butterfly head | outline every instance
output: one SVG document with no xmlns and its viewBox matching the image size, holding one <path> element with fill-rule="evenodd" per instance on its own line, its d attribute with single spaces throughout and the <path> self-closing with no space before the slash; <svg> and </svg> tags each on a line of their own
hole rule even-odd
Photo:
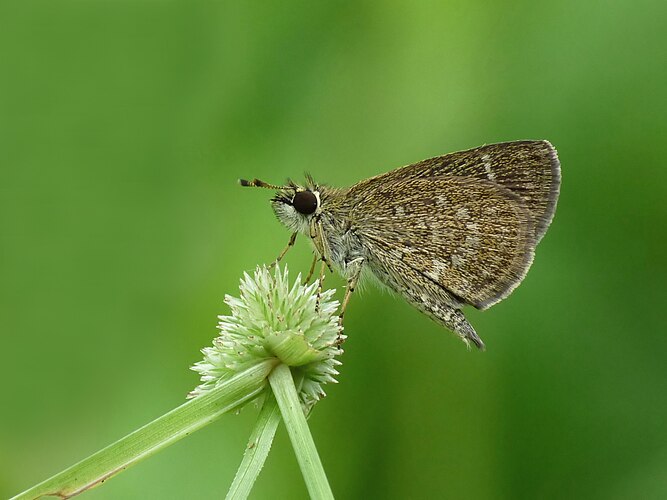
<svg viewBox="0 0 667 500">
<path fill-rule="evenodd" d="M 257 179 L 250 181 L 240 180 L 241 186 L 257 187 L 261 187 L 278 190 L 276 194 L 272 199 L 271 204 L 274 212 L 279 221 L 291 231 L 296 232 L 308 233 L 311 221 L 314 216 L 319 213 L 321 203 L 320 192 L 319 188 L 315 185 L 311 178 L 308 178 L 307 186 L 301 186 L 289 181 L 287 185 L 283 186 L 278 186 L 265 183 Z"/>
</svg>

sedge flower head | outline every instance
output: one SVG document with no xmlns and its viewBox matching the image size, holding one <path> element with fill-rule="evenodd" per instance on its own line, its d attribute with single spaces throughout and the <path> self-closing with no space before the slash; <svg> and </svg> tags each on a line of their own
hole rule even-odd
<svg viewBox="0 0 667 500">
<path fill-rule="evenodd" d="M 253 275 L 245 273 L 240 283 L 240 294 L 239 298 L 226 295 L 225 302 L 231 310 L 231 314 L 218 317 L 220 334 L 213 342 L 213 346 L 202 349 L 205 358 L 191 368 L 201 375 L 201 384 L 190 393 L 188 397 L 195 397 L 206 392 L 256 363 L 272 358 L 291 367 L 303 407 L 308 412 L 317 401 L 325 396 L 322 386 L 327 383 L 336 383 L 337 368 L 341 362 L 334 358 L 343 353 L 340 344 L 344 338 L 337 313 L 339 302 L 332 299 L 335 289 L 324 290 L 318 293 L 318 282 L 309 285 L 301 283 L 301 274 L 290 286 L 287 266 L 282 269 L 276 265 L 272 271 L 265 266 L 257 267 Z"/>
</svg>

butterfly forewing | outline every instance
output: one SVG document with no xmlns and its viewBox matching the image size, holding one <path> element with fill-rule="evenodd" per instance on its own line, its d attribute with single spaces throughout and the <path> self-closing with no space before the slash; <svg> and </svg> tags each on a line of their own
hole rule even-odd
<svg viewBox="0 0 667 500">
<path fill-rule="evenodd" d="M 461 176 L 490 181 L 508 189 L 520 198 L 531 213 L 535 224 L 536 244 L 540 240 L 546 231 L 554 215 L 560 187 L 560 165 L 556 151 L 548 141 L 518 141 L 492 144 L 428 159 L 378 176 L 386 182 L 395 182 L 400 179 L 417 178 L 428 178 L 446 175 Z"/>
<path fill-rule="evenodd" d="M 352 215 L 357 227 L 358 234 L 371 255 L 383 264 L 389 274 L 397 280 L 405 280 L 406 267 L 417 273 L 415 282 L 405 284 L 409 288 L 420 289 L 427 280 L 446 290 L 456 299 L 484 309 L 508 295 L 524 277 L 532 261 L 535 242 L 534 224 L 530 212 L 520 198 L 508 190 L 486 180 L 477 180 L 456 176 L 442 176 L 431 178 L 400 179 L 402 196 L 395 197 L 397 186 L 385 180 L 367 183 L 360 194 L 353 187 L 349 195 L 358 201 Z M 399 263 L 394 270 L 388 268 L 391 262 Z"/>
</svg>

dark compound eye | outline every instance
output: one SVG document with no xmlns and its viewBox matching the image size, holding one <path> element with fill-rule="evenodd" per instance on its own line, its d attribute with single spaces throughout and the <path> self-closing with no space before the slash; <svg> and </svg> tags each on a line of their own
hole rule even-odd
<svg viewBox="0 0 667 500">
<path fill-rule="evenodd" d="M 306 215 L 313 214 L 316 210 L 318 205 L 318 201 L 316 196 L 313 192 L 309 191 L 298 191 L 295 195 L 292 201 L 292 204 L 297 211 L 302 214 Z"/>
</svg>

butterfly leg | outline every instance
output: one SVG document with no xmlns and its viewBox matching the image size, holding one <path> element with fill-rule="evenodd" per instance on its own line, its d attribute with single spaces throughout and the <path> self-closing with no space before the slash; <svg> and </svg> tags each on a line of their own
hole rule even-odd
<svg viewBox="0 0 667 500">
<path fill-rule="evenodd" d="M 342 327 L 345 312 L 352 294 L 356 287 L 363 267 L 364 259 L 362 258 L 357 258 L 347 264 L 346 273 L 350 276 L 347 281 L 347 286 L 345 295 L 341 306 L 341 310 L 339 317 L 340 324 Z"/>
<path fill-rule="evenodd" d="M 275 260 L 269 265 L 269 269 L 273 268 L 274 266 L 278 264 L 290 249 L 294 246 L 296 238 L 298 233 L 294 232 L 291 236 L 289 241 L 287 245 L 281 252 Z"/>
<path fill-rule="evenodd" d="M 321 222 L 319 219 L 313 219 L 310 226 L 310 236 L 312 240 L 316 250 L 319 254 L 319 258 L 321 258 L 323 264 L 327 264 L 326 265 L 333 274 L 333 269 L 327 257 L 328 251 L 327 252 L 328 247 L 325 242 L 324 235 Z M 323 275 L 323 271 L 321 274 Z"/>
<path fill-rule="evenodd" d="M 314 273 L 317 261 L 319 260 L 319 256 L 315 252 L 313 258 L 309 271 L 305 280 L 305 283 L 309 283 Z"/>
<path fill-rule="evenodd" d="M 320 299 L 326 267 L 333 273 L 333 269 L 326 256 L 326 247 L 320 220 L 315 218 L 311 221 L 310 232 L 310 236 L 314 244 L 317 253 L 319 253 L 319 258 L 322 262 L 318 281 L 318 287 L 316 305 L 316 311 L 319 310 Z M 313 268 L 315 264 L 313 261 Z"/>
<path fill-rule="evenodd" d="M 318 286 L 317 290 L 315 310 L 318 312 L 321 298 L 321 294 L 323 289 L 323 283 L 325 276 L 326 264 L 327 264 L 323 257 L 321 259 L 321 263 L 319 275 L 318 280 Z"/>
</svg>

